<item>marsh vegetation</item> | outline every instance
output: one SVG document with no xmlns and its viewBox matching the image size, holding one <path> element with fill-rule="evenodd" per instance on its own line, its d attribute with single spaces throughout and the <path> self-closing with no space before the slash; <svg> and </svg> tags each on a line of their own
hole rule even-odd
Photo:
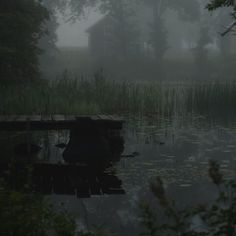
<svg viewBox="0 0 236 236">
<path fill-rule="evenodd" d="M 232 33 L 235 25 L 236 9 L 234 1 L 200 0 L 65 0 L 0 0 L 0 120 L 27 115 L 46 117 L 61 115 L 83 116 L 85 126 L 75 132 L 72 128 L 66 131 L 30 131 L 30 125 L 23 131 L 0 132 L 0 235 L 7 236 L 94 236 L 110 235 L 114 232 L 119 235 L 165 235 L 198 236 L 216 235 L 235 236 L 235 204 L 236 132 L 236 95 L 235 64 L 236 58 L 235 37 Z M 120 137 L 116 132 L 91 125 L 89 116 L 114 115 L 126 120 Z M 115 160 L 101 168 L 101 163 L 77 162 L 79 151 L 83 150 L 83 154 L 107 151 L 107 156 L 114 152 L 106 147 L 111 144 L 119 150 Z M 34 164 L 56 167 L 59 182 L 50 171 L 38 174 L 38 180 L 50 189 L 47 197 L 32 190 Z M 82 192 L 86 187 L 88 199 L 77 198 L 63 192 L 69 185 L 66 179 L 81 184 Z M 76 164 L 67 163 L 63 155 L 67 147 L 74 142 L 72 150 Z M 107 175 L 111 177 L 106 184 L 97 180 Z M 108 195 L 109 190 L 113 194 L 119 189 L 122 196 Z M 85 182 L 76 172 L 86 173 Z M 67 166 L 77 174 L 68 175 Z M 107 185 L 115 183 L 115 188 L 108 190 Z M 51 189 L 51 182 L 62 192 Z M 95 189 L 92 194 L 92 188 L 87 188 L 88 183 Z M 114 138 L 112 143 L 107 137 Z M 85 17 L 90 14 L 91 20 Z"/>
<path fill-rule="evenodd" d="M 175 116 L 200 115 L 217 119 L 218 116 L 225 116 L 232 117 L 235 115 L 236 97 L 236 81 L 208 81 L 196 82 L 192 80 L 175 82 L 171 81 L 144 82 L 124 81 L 119 81 L 108 79 L 101 73 L 97 73 L 91 78 L 72 78 L 67 72 L 60 79 L 51 81 L 44 81 L 32 83 L 24 83 L 10 86 L 4 85 L 0 86 L 1 94 L 0 92 L 1 103 L 0 110 L 2 115 L 28 114 L 37 115 L 44 115 L 59 114 L 66 115 L 70 114 L 77 115 L 89 115 L 102 114 L 126 116 L 139 116 L 168 117 Z"/>
</svg>

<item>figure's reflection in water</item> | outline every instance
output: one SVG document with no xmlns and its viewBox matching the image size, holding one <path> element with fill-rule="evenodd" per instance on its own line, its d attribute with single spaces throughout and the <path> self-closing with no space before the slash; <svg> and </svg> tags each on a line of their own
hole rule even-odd
<svg viewBox="0 0 236 236">
<path fill-rule="evenodd" d="M 117 177 L 114 168 L 109 168 L 119 161 L 124 148 L 124 139 L 120 136 L 119 131 L 102 129 L 100 130 L 94 127 L 85 127 L 73 130 L 70 131 L 70 139 L 63 153 L 63 158 L 66 164 L 38 163 L 34 163 L 32 173 L 31 172 L 32 179 L 31 180 L 33 191 L 45 194 L 56 194 L 77 195 L 77 197 L 90 197 L 91 195 L 114 194 L 124 194 L 124 191 L 121 186 L 122 182 Z M 25 167 L 23 163 L 16 165 L 14 175 L 16 180 L 19 174 L 21 175 L 22 171 Z"/>
</svg>

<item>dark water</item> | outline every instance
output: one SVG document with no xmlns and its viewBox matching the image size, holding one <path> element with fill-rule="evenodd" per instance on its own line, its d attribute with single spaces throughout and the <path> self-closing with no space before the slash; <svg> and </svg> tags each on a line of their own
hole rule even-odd
<svg viewBox="0 0 236 236">
<path fill-rule="evenodd" d="M 48 197 L 54 202 L 55 206 L 59 208 L 63 207 L 72 213 L 78 220 L 78 225 L 86 229 L 92 229 L 94 225 L 101 226 L 109 229 L 114 232 L 122 233 L 122 235 L 134 234 L 140 232 L 140 212 L 139 205 L 142 200 L 146 200 L 155 206 L 156 202 L 149 188 L 150 181 L 157 176 L 161 177 L 164 183 L 167 192 L 170 197 L 176 200 L 178 206 L 182 207 L 198 203 L 210 201 L 215 198 L 215 189 L 209 180 L 207 172 L 209 160 L 215 160 L 220 164 L 221 170 L 224 174 L 225 178 L 230 178 L 235 177 L 236 157 L 236 122 L 210 121 L 203 117 L 199 116 L 184 117 L 177 117 L 169 120 L 157 118 L 135 119 L 127 121 L 122 132 L 125 142 L 125 149 L 123 154 L 129 154 L 135 152 L 140 154 L 132 158 L 123 158 L 111 168 L 115 171 L 117 177 L 122 180 L 122 186 L 126 193 L 125 195 L 113 195 L 93 196 L 87 199 L 79 199 L 73 196 L 52 195 Z M 54 146 L 58 143 L 68 142 L 69 135 L 68 132 L 52 132 L 48 133 L 39 133 L 35 139 L 43 148 L 36 159 L 43 161 L 47 160 L 54 163 L 62 162 L 62 154 L 63 150 Z"/>
<path fill-rule="evenodd" d="M 150 181 L 157 176 L 161 177 L 165 185 L 168 195 L 172 198 L 176 200 L 178 206 L 183 207 L 198 203 L 202 203 L 210 201 L 215 198 L 215 188 L 211 183 L 208 177 L 208 164 L 209 160 L 216 160 L 220 164 L 221 170 L 224 174 L 225 178 L 231 178 L 235 176 L 236 156 L 236 123 L 230 122 L 209 121 L 203 117 L 193 117 L 183 118 L 179 117 L 171 120 L 159 119 L 131 120 L 126 123 L 123 130 L 123 134 L 125 141 L 125 149 L 124 154 L 129 154 L 137 151 L 139 155 L 133 158 L 122 158 L 120 162 L 115 164 L 116 174 L 122 181 L 126 194 L 119 196 L 106 195 L 83 200 L 72 197 L 53 196 L 54 202 L 59 205 L 62 200 L 65 204 L 64 207 L 78 216 L 78 222 L 86 228 L 91 228 L 95 225 L 100 225 L 122 234 L 137 233 L 140 231 L 140 212 L 139 205 L 142 200 L 146 200 L 151 204 L 157 204 L 149 188 Z"/>
</svg>

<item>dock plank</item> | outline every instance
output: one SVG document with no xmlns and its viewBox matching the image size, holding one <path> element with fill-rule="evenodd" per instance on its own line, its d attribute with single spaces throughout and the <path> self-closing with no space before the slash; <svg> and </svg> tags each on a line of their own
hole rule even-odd
<svg viewBox="0 0 236 236">
<path fill-rule="evenodd" d="M 112 194 L 126 194 L 122 187 L 122 181 L 118 179 L 118 177 L 103 172 L 103 173 L 94 172 L 94 170 L 87 166 L 83 166 L 68 164 L 37 163 L 32 164 L 32 191 L 34 192 L 48 195 L 53 194 L 76 195 L 80 198 L 88 198 L 95 195 Z M 16 180 L 15 187 L 20 186 L 23 184 L 17 181 L 27 167 L 23 164 L 18 163 L 18 164 L 14 166 L 14 180 Z M 4 177 L 6 172 L 10 165 L 6 162 L 2 162 L 0 166 L 0 177 Z"/>
<path fill-rule="evenodd" d="M 4 121 L 9 122 L 13 122 L 17 120 L 17 115 L 7 115 L 6 117 L 5 115 Z"/>
<path fill-rule="evenodd" d="M 65 120 L 68 121 L 76 121 L 76 116 L 70 115 L 65 115 Z"/>
<path fill-rule="evenodd" d="M 41 120 L 41 115 L 32 115 L 34 116 L 30 116 L 29 118 L 31 122 L 40 122 Z"/>
<path fill-rule="evenodd" d="M 118 129 L 118 130 L 122 128 L 123 120 L 114 120 L 110 117 L 105 115 L 93 116 L 74 116 L 54 115 L 50 116 L 40 115 L 35 115 L 31 116 L 23 115 L 18 116 L 14 115 L 8 116 L 0 116 L 0 131 L 24 131 L 30 127 L 30 130 L 61 130 L 72 129 L 78 127 L 83 127 L 83 125 L 90 124 L 90 122 L 94 122 L 94 124 L 106 129 Z"/>
<path fill-rule="evenodd" d="M 63 115 L 52 115 L 52 121 L 60 122 L 61 121 L 65 121 L 65 116 Z"/>
<path fill-rule="evenodd" d="M 41 115 L 41 121 L 46 122 L 51 122 L 52 120 L 52 116 L 50 115 Z"/>
<path fill-rule="evenodd" d="M 27 115 L 19 115 L 21 116 L 17 117 L 16 121 L 19 122 L 26 122 L 30 120 L 30 117 Z"/>
<path fill-rule="evenodd" d="M 98 115 L 98 117 L 102 120 L 110 120 L 108 116 L 106 115 Z"/>
</svg>

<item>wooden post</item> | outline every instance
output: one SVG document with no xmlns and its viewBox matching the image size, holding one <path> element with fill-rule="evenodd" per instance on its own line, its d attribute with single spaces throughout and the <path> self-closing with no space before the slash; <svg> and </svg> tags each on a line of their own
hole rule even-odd
<svg viewBox="0 0 236 236">
<path fill-rule="evenodd" d="M 30 161 L 31 145 L 31 132 L 30 123 L 30 119 L 29 117 L 25 120 L 27 121 L 26 130 L 26 135 L 27 151 L 27 155 L 28 161 Z"/>
</svg>

